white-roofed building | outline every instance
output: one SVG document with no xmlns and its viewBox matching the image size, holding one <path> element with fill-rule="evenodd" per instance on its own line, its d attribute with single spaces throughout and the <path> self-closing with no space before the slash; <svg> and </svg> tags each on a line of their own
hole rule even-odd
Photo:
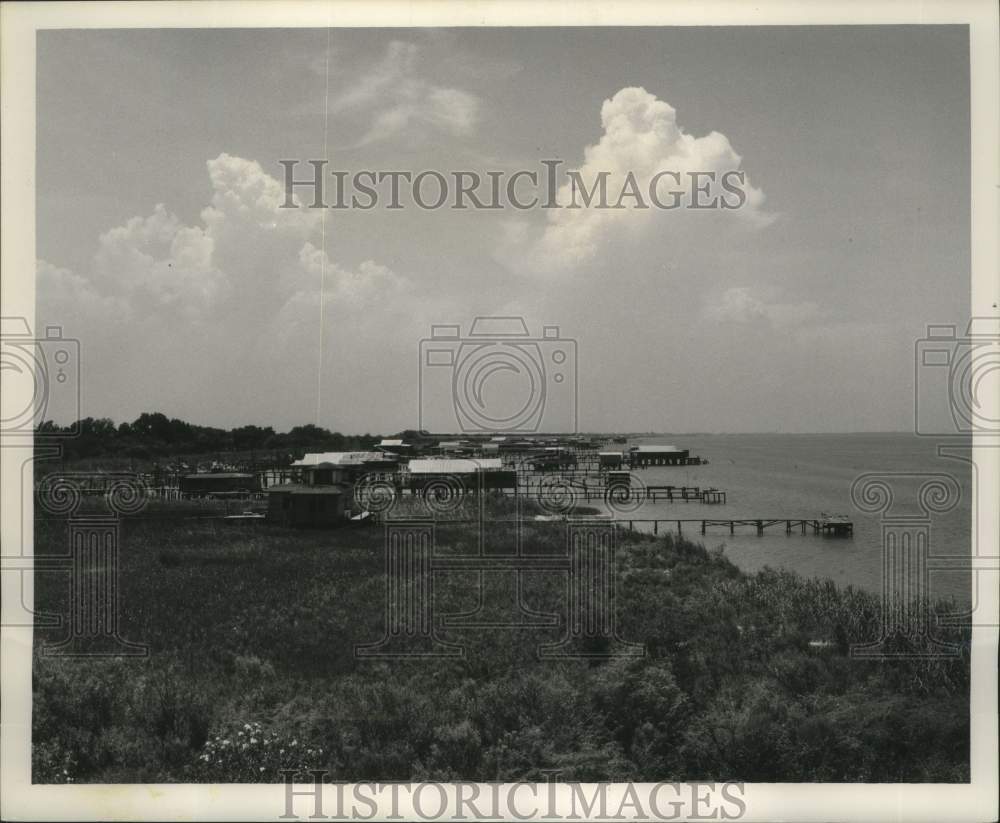
<svg viewBox="0 0 1000 823">
<path fill-rule="evenodd" d="M 373 473 L 391 473 L 397 471 L 399 466 L 399 459 L 397 455 L 378 451 L 357 451 L 355 452 L 329 452 L 305 454 L 302 459 L 292 463 L 292 468 L 297 469 L 307 483 L 327 484 L 336 482 L 351 483 L 364 474 Z"/>
<path fill-rule="evenodd" d="M 333 466 L 359 466 L 368 463 L 385 462 L 386 456 L 383 452 L 375 451 L 355 451 L 353 452 L 338 452 L 308 453 L 300 460 L 296 461 L 291 464 L 293 468 L 299 468 L 329 464 Z"/>
<path fill-rule="evenodd" d="M 423 458 L 410 460 L 408 467 L 410 474 L 434 474 L 438 475 L 451 474 L 471 474 L 482 471 L 502 470 L 502 460 L 498 458 L 484 458 L 480 459 L 462 458 Z"/>
<path fill-rule="evenodd" d="M 410 488 L 416 492 L 427 487 L 446 485 L 472 492 L 480 490 L 516 489 L 517 475 L 515 471 L 504 469 L 501 458 L 466 459 L 462 458 L 412 459 L 409 464 L 408 480 Z"/>
</svg>

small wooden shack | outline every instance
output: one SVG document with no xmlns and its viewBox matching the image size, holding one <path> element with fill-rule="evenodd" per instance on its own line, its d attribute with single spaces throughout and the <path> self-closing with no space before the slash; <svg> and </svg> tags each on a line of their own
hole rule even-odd
<svg viewBox="0 0 1000 823">
<path fill-rule="evenodd" d="M 346 499 L 345 488 L 341 486 L 311 486 L 304 484 L 282 484 L 268 489 L 267 523 L 304 527 L 331 527 L 345 524 L 347 520 Z"/>
<path fill-rule="evenodd" d="M 599 465 L 600 469 L 605 470 L 613 470 L 622 468 L 624 460 L 623 452 L 619 451 L 603 451 L 598 453 Z"/>
</svg>

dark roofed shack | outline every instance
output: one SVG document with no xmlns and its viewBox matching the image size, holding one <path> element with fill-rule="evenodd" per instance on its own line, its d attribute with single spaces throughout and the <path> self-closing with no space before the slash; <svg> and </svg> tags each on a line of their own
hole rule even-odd
<svg viewBox="0 0 1000 823">
<path fill-rule="evenodd" d="M 689 450 L 669 445 L 652 444 L 648 445 L 634 446 L 630 449 L 630 463 L 633 468 L 643 468 L 651 466 L 669 466 L 686 465 L 689 460 Z"/>
<path fill-rule="evenodd" d="M 271 523 L 301 527 L 332 527 L 346 524 L 348 516 L 346 506 L 346 487 L 338 485 L 318 486 L 291 483 L 268 488 L 268 499 L 267 522 Z"/>
<path fill-rule="evenodd" d="M 254 474 L 234 472 L 202 472 L 181 476 L 179 482 L 179 489 L 182 496 L 187 497 L 234 497 L 247 496 L 260 492 L 260 485 L 258 477 Z"/>
</svg>

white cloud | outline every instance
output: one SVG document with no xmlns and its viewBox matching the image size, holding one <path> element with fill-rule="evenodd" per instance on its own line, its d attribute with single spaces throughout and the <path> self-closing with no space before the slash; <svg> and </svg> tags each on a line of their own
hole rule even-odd
<svg viewBox="0 0 1000 823">
<path fill-rule="evenodd" d="M 283 209 L 284 189 L 254 161 L 223 154 L 206 164 L 213 191 L 210 204 L 201 211 L 201 225 L 185 225 L 161 203 L 146 217 L 136 216 L 100 236 L 91 274 L 79 274 L 39 261 L 39 274 L 45 278 L 46 293 L 69 292 L 79 298 L 114 299 L 116 308 L 124 307 L 138 317 L 155 314 L 201 322 L 220 309 L 237 305 L 242 309 L 266 301 L 270 307 L 319 287 L 319 275 L 325 266 L 328 296 L 349 301 L 354 307 L 378 299 L 381 293 L 404 287 L 408 281 L 373 261 L 365 261 L 354 271 L 337 264 L 315 245 L 320 237 L 321 212 L 307 208 Z"/>
<path fill-rule="evenodd" d="M 786 328 L 816 323 L 820 318 L 819 305 L 812 301 L 784 302 L 773 299 L 750 287 L 732 287 L 723 292 L 720 297 L 705 306 L 705 315 L 709 318 L 720 322 L 741 324 L 758 323 L 765 323 L 776 328 Z"/>
<path fill-rule="evenodd" d="M 38 299 L 40 316 L 51 323 L 60 324 L 73 317 L 92 317 L 127 319 L 131 313 L 128 302 L 118 295 L 101 295 L 87 278 L 39 258 L 36 262 L 36 292 Z"/>
<path fill-rule="evenodd" d="M 81 342 L 88 364 L 105 364 L 89 371 L 89 394 L 124 418 L 153 407 L 197 419 L 197 407 L 188 412 L 180 404 L 214 403 L 215 408 L 244 407 L 248 399 L 239 394 L 268 381 L 283 388 L 276 395 L 256 396 L 254 409 L 264 417 L 294 414 L 285 408 L 296 389 L 316 386 L 316 374 L 307 372 L 315 358 L 321 316 L 328 345 L 342 355 L 356 343 L 378 359 L 393 345 L 384 329 L 399 328 L 407 306 L 400 298 L 412 289 L 409 279 L 370 259 L 352 267 L 330 259 L 321 246 L 321 212 L 305 208 L 283 210 L 284 188 L 254 161 L 223 154 L 206 163 L 212 194 L 196 225 L 187 225 L 160 203 L 148 215 L 134 217 L 100 235 L 92 266 L 78 273 L 43 260 L 37 262 L 39 327 L 58 323 Z"/>
<path fill-rule="evenodd" d="M 354 271 L 347 270 L 331 261 L 324 251 L 307 242 L 299 254 L 299 261 L 304 270 L 312 276 L 310 281 L 314 287 L 298 292 L 295 299 L 301 299 L 303 295 L 318 295 L 319 289 L 316 285 L 322 283 L 321 287 L 325 302 L 334 306 L 355 309 L 383 301 L 388 305 L 410 290 L 411 282 L 372 260 L 362 261 Z"/>
<path fill-rule="evenodd" d="M 604 102 L 601 109 L 602 135 L 596 144 L 586 147 L 582 164 L 577 170 L 585 186 L 590 187 L 605 173 L 609 204 L 618 203 L 620 193 L 631 186 L 630 173 L 647 208 L 637 207 L 639 202 L 632 194 L 621 199 L 622 209 L 584 207 L 548 210 L 546 225 L 524 259 L 532 268 L 545 271 L 566 270 L 594 259 L 602 250 L 617 239 L 641 237 L 661 226 L 676 224 L 690 215 L 691 190 L 689 172 L 713 172 L 716 176 L 709 199 L 722 192 L 718 185 L 723 173 L 742 169 L 742 157 L 735 152 L 726 136 L 715 131 L 699 138 L 686 133 L 678 123 L 675 109 L 641 87 L 627 87 Z M 747 202 L 740 208 L 700 213 L 696 216 L 723 218 L 728 222 L 761 226 L 774 218 L 763 211 L 764 193 L 750 184 L 747 178 L 743 187 Z M 682 192 L 679 209 L 673 210 L 657 209 L 649 194 L 652 185 L 661 204 L 672 203 L 671 188 Z M 569 205 L 574 199 L 569 180 L 560 188 L 559 201 Z M 655 177 L 662 171 L 680 174 L 680 187 L 672 176 Z M 711 222 L 716 229 L 720 219 Z M 733 195 L 726 202 L 735 203 Z"/>
<path fill-rule="evenodd" d="M 213 190 L 211 205 L 202 211 L 202 220 L 217 231 L 228 220 L 266 230 L 279 230 L 297 236 L 305 236 L 319 227 L 321 216 L 320 211 L 304 208 L 282 209 L 281 205 L 286 200 L 283 184 L 265 172 L 258 162 L 223 153 L 206 163 Z M 302 203 L 296 195 L 295 201 Z"/>
<path fill-rule="evenodd" d="M 150 216 L 133 218 L 101 235 L 95 260 L 93 285 L 99 293 L 120 298 L 141 316 L 157 311 L 174 309 L 188 317 L 198 316 L 215 304 L 230 286 L 225 275 L 213 262 L 213 237 L 203 227 L 182 225 L 177 217 L 158 204 Z"/>
<path fill-rule="evenodd" d="M 457 136 L 465 136 L 472 133 L 479 119 L 480 101 L 476 96 L 460 89 L 436 85 L 418 74 L 419 47 L 411 42 L 391 41 L 382 60 L 352 86 L 330 102 L 330 114 L 360 112 L 371 116 L 371 124 L 356 145 L 361 146 L 419 129 L 436 131 Z"/>
</svg>

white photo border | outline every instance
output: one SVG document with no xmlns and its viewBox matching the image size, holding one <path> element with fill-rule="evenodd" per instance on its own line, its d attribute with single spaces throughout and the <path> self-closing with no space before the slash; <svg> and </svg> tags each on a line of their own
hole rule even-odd
<svg viewBox="0 0 1000 823">
<path fill-rule="evenodd" d="M 4 314 L 35 318 L 35 32 L 55 28 L 303 28 L 308 27 L 603 26 L 965 24 L 969 25 L 971 118 L 971 316 L 997 315 L 1000 158 L 1000 73 L 997 8 L 993 0 L 939 0 L 916 3 L 883 0 L 800 3 L 771 0 L 755 2 L 589 2 L 475 2 L 471 0 L 292 2 L 234 2 L 4 3 L 0 8 L 0 82 L 2 86 L 2 218 L 0 299 Z M 32 629 L 5 626 L 0 634 L 0 780 L 0 817 L 6 820 L 277 820 L 286 806 L 284 785 L 31 785 L 30 773 Z M 971 780 L 970 784 L 745 784 L 746 820 L 997 820 L 997 719 L 998 575 L 987 571 L 976 614 L 986 618 L 972 629 Z M 977 481 L 973 548 L 1000 546 L 996 501 L 1000 499 L 998 451 L 976 438 Z M 20 472 L 31 446 L 0 448 L 0 527 L 4 542 L 20 538 L 21 523 L 32 523 L 32 498 L 20 494 Z M 3 583 L 3 615 L 20 606 L 20 576 L 7 575 Z M 538 794 L 541 820 L 548 805 L 544 789 Z M 25 596 L 30 605 L 31 585 L 26 574 Z M 654 784 L 636 784 L 641 796 Z M 327 808 L 335 809 L 330 785 Z"/>
</svg>

